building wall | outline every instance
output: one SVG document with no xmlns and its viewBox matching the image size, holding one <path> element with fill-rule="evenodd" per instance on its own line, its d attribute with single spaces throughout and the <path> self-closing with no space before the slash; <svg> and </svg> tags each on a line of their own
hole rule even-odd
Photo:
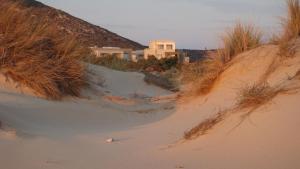
<svg viewBox="0 0 300 169">
<path fill-rule="evenodd" d="M 119 58 L 120 59 L 124 59 L 131 60 L 132 52 L 132 50 L 130 49 L 114 48 L 113 47 L 109 48 L 103 48 L 93 47 L 91 48 L 94 53 L 96 56 L 97 57 L 111 56 L 115 56 Z"/>
<path fill-rule="evenodd" d="M 131 61 L 136 62 L 139 60 L 144 59 L 145 59 L 144 54 L 145 53 L 144 50 L 136 50 L 138 51 L 133 51 L 131 57 Z"/>
<path fill-rule="evenodd" d="M 158 40 L 156 41 L 151 41 L 149 45 L 149 48 L 144 50 L 144 55 L 145 59 L 148 59 L 149 56 L 154 56 L 158 59 L 160 59 L 170 57 L 174 55 L 169 56 L 168 53 L 175 53 L 176 49 L 176 45 L 175 42 L 166 40 Z"/>
</svg>

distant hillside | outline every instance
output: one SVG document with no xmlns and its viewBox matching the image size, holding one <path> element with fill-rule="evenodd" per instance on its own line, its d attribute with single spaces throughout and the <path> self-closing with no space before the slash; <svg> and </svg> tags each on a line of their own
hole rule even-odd
<svg viewBox="0 0 300 169">
<path fill-rule="evenodd" d="M 106 46 L 128 48 L 138 49 L 142 49 L 145 47 L 138 43 L 120 36 L 103 28 L 89 23 L 81 19 L 75 17 L 65 12 L 43 4 L 43 3 L 33 0 L 0 0 L 0 5 L 9 2 L 19 2 L 26 8 L 30 8 L 32 14 L 42 18 L 48 20 L 48 22 L 55 25 L 59 30 L 62 33 L 73 35 L 77 37 L 79 41 L 88 46 L 96 46 L 101 47 Z"/>
</svg>

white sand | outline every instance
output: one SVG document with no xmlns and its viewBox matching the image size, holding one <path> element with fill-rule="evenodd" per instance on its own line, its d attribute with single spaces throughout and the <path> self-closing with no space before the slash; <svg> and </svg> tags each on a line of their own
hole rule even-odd
<svg viewBox="0 0 300 169">
<path fill-rule="evenodd" d="M 258 49 L 248 52 L 237 57 L 234 64 L 227 70 L 223 74 L 211 93 L 207 96 L 176 104 L 171 101 L 151 102 L 151 97 L 158 97 L 171 95 L 172 93 L 143 82 L 143 75 L 136 73 L 129 73 L 114 71 L 101 67 L 91 66 L 94 90 L 85 91 L 87 99 L 67 99 L 62 102 L 53 102 L 34 97 L 27 91 L 22 94 L 4 81 L 0 81 L 0 118 L 5 126 L 5 130 L 0 132 L 0 168 L 7 169 L 164 169 L 182 168 L 195 169 L 293 169 L 300 168 L 300 134 L 298 133 L 300 121 L 299 104 L 300 93 L 294 92 L 287 95 L 280 95 L 273 100 L 273 102 L 257 110 L 245 121 L 238 126 L 242 112 L 232 115 L 206 135 L 195 140 L 176 144 L 172 147 L 168 147 L 182 138 L 184 132 L 220 110 L 232 107 L 235 103 L 238 90 L 246 84 L 259 81 L 268 67 L 275 58 L 278 49 L 274 46 L 265 46 Z M 292 77 L 300 68 L 300 56 L 280 63 L 279 69 L 268 77 L 269 85 L 288 84 L 287 77 Z M 117 141 L 111 143 L 106 143 L 107 138 L 113 138 Z M 99 79 L 101 75 L 103 79 Z"/>
</svg>

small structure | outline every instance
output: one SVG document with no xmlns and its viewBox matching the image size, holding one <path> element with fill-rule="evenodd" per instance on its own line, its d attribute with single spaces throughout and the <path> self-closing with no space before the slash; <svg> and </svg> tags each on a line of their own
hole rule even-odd
<svg viewBox="0 0 300 169">
<path fill-rule="evenodd" d="M 190 62 L 190 57 L 189 57 L 187 52 L 182 52 L 184 51 L 180 50 L 175 53 L 177 54 L 179 63 L 185 64 L 189 64 Z"/>
<path fill-rule="evenodd" d="M 131 61 L 136 62 L 139 60 L 145 59 L 144 54 L 144 50 L 137 50 L 132 52 Z"/>
<path fill-rule="evenodd" d="M 133 53 L 132 49 L 127 49 L 116 47 L 103 47 L 101 48 L 97 47 L 93 47 L 91 48 L 95 55 L 97 57 L 114 56 L 120 59 L 132 60 L 132 53 Z"/>
<path fill-rule="evenodd" d="M 176 54 L 176 45 L 174 41 L 168 40 L 154 40 L 156 41 L 151 41 L 148 48 L 144 50 L 144 58 L 147 59 L 148 59 L 149 56 L 153 56 L 157 58 L 157 59 L 161 59 L 165 58 L 174 57 Z"/>
</svg>

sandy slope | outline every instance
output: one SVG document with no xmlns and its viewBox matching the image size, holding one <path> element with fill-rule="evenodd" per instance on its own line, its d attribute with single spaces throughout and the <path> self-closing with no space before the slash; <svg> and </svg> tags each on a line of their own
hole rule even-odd
<svg viewBox="0 0 300 169">
<path fill-rule="evenodd" d="M 255 83 L 266 77 L 271 86 L 284 85 L 298 85 L 299 81 L 288 81 L 300 68 L 300 57 L 289 59 L 284 61 L 278 60 L 276 56 L 277 50 L 276 46 L 264 46 L 240 55 L 234 60 L 234 64 L 225 71 L 211 93 L 207 96 L 181 102 L 175 104 L 172 100 L 152 102 L 151 97 L 173 94 L 162 89 L 143 83 L 143 75 L 136 73 L 125 73 L 94 66 L 90 67 L 93 90 L 85 91 L 85 98 L 79 99 L 67 99 L 62 102 L 50 102 L 32 96 L 28 91 L 21 95 L 19 89 L 14 89 L 4 81 L 0 81 L 0 118 L 5 124 L 5 131 L 0 131 L 0 164 L 6 169 L 41 169 L 117 169 L 121 168 L 134 169 L 172 169 L 177 168 L 200 169 L 291 169 L 300 168 L 300 135 L 298 131 L 300 122 L 299 105 L 300 93 L 294 92 L 276 97 L 273 102 L 257 110 L 245 121 L 239 125 L 243 112 L 233 114 L 208 134 L 192 141 L 178 143 L 185 131 L 221 110 L 234 106 L 239 89 L 250 83 Z M 264 76 L 266 71 L 273 63 L 278 67 L 274 72 Z M 104 141 L 111 137 L 115 138 L 116 142 L 109 144 Z"/>
</svg>

